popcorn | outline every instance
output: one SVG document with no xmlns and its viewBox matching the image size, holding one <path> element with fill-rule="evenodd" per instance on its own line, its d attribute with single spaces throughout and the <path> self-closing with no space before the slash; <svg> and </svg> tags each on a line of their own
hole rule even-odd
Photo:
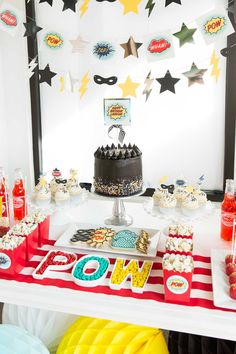
<svg viewBox="0 0 236 354">
<path fill-rule="evenodd" d="M 181 255 L 177 254 L 165 254 L 163 258 L 163 269 L 171 271 L 181 272 L 185 272 L 187 273 L 192 272 L 194 267 L 193 258 L 190 256 Z"/>
<path fill-rule="evenodd" d="M 193 248 L 193 244 L 192 239 L 188 239 L 179 237 L 167 237 L 166 242 L 166 249 L 167 251 L 184 252 L 192 252 Z"/>
<path fill-rule="evenodd" d="M 188 237 L 193 235 L 193 227 L 191 226 L 186 225 L 182 224 L 177 224 L 175 225 L 170 225 L 169 228 L 169 235 L 186 236 Z"/>
<path fill-rule="evenodd" d="M 11 235 L 8 232 L 6 235 L 1 238 L 0 239 L 0 249 L 3 250 L 12 250 L 16 248 L 24 241 L 24 237 L 22 237 Z"/>
</svg>

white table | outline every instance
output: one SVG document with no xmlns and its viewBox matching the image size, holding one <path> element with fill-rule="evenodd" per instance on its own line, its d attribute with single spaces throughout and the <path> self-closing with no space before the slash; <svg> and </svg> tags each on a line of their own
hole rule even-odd
<svg viewBox="0 0 236 354">
<path fill-rule="evenodd" d="M 63 312 L 102 318 L 144 325 L 166 329 L 233 340 L 236 340 L 236 314 L 232 313 L 215 310 L 209 310 L 198 307 L 191 307 L 162 303 L 150 300 L 140 300 L 110 295 L 88 293 L 77 291 L 76 293 L 68 289 L 61 289 L 54 287 L 45 287 L 35 284 L 18 283 L 14 281 L 0 280 L 0 301 L 9 303 L 20 304 Z M 195 234 L 194 239 L 195 253 L 207 256 L 210 256 L 210 248 L 217 248 L 223 249 L 231 247 L 228 243 L 221 241 L 219 233 L 220 227 L 219 209 L 217 209 L 206 219 L 194 222 L 194 228 Z M 71 216 L 78 222 L 86 222 L 99 223 L 103 222 L 104 218 L 111 213 L 112 200 L 98 200 L 94 197 L 86 203 L 78 207 L 71 212 Z M 165 228 L 169 223 L 168 221 L 153 217 L 145 212 L 142 204 L 145 197 L 139 197 L 126 203 L 126 211 L 134 217 L 134 227 Z M 56 239 L 62 232 L 65 227 L 57 227 L 53 226 L 51 232 L 51 236 Z M 163 239 L 160 239 L 160 250 L 163 250 Z"/>
</svg>

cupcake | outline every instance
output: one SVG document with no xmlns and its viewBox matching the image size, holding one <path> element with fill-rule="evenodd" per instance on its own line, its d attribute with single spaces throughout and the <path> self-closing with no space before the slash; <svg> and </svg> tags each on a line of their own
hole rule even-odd
<svg viewBox="0 0 236 354">
<path fill-rule="evenodd" d="M 207 201 L 207 194 L 204 192 L 200 190 L 196 190 L 194 193 L 194 196 L 197 198 L 199 205 L 205 205 Z"/>
<path fill-rule="evenodd" d="M 51 199 L 51 193 L 49 185 L 44 178 L 41 178 L 39 184 L 39 185 L 36 191 L 35 192 L 35 200 L 37 204 L 37 205 L 42 206 L 46 206 L 50 203 Z"/>
<path fill-rule="evenodd" d="M 56 192 L 58 188 L 58 184 L 57 182 L 58 178 L 60 181 L 61 177 L 61 171 L 56 168 L 56 169 L 53 170 L 52 175 L 53 177 L 49 185 L 50 187 L 51 194 L 54 199 L 54 197 Z"/>
<path fill-rule="evenodd" d="M 64 184 L 58 184 L 58 187 L 55 194 L 54 198 L 57 204 L 59 205 L 67 203 L 67 202 L 70 198 L 70 194 L 67 188 Z"/>
<path fill-rule="evenodd" d="M 177 201 L 173 194 L 168 193 L 162 197 L 159 202 L 159 207 L 161 212 L 166 213 L 172 212 L 175 207 L 176 207 Z"/>
<path fill-rule="evenodd" d="M 186 191 L 185 187 L 179 186 L 175 188 L 173 194 L 175 197 L 177 201 L 177 205 L 179 206 L 183 204 L 182 203 L 189 193 Z"/>
<path fill-rule="evenodd" d="M 70 178 L 68 179 L 67 186 L 69 192 L 72 199 L 78 199 L 76 198 L 81 195 L 82 189 L 79 184 L 77 176 L 78 174 L 77 170 L 71 169 L 70 172 Z"/>
<path fill-rule="evenodd" d="M 190 216 L 194 213 L 196 212 L 196 211 L 199 207 L 199 203 L 197 198 L 191 193 L 184 199 L 184 201 L 182 203 L 182 208 L 183 212 L 186 216 Z"/>
<path fill-rule="evenodd" d="M 160 187 L 158 187 L 155 191 L 153 195 L 153 199 L 154 203 L 155 206 L 159 206 L 160 199 L 164 196 L 168 194 L 168 189 L 164 189 Z"/>
</svg>

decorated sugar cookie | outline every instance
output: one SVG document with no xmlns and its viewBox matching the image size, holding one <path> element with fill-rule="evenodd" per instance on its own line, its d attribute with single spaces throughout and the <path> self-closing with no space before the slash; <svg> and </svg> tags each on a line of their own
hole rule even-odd
<svg viewBox="0 0 236 354">
<path fill-rule="evenodd" d="M 93 235 L 95 231 L 95 229 L 80 229 L 78 230 L 77 230 L 75 234 L 74 234 L 70 240 L 70 243 L 75 244 L 77 244 L 81 242 L 86 242 L 90 240 L 92 234 Z"/>
<path fill-rule="evenodd" d="M 100 229 L 96 229 L 94 233 L 91 236 L 89 241 L 86 243 L 92 247 L 94 247 L 99 248 L 109 243 L 114 236 L 115 235 L 115 231 L 109 228 L 98 228 Z"/>
<path fill-rule="evenodd" d="M 136 244 L 136 247 L 138 251 L 142 253 L 147 254 L 148 250 L 148 247 L 150 243 L 149 236 L 149 235 L 146 231 L 142 230 L 138 240 Z"/>
<path fill-rule="evenodd" d="M 134 232 L 127 230 L 123 230 L 121 231 L 120 231 L 114 236 L 112 240 L 112 244 L 111 244 L 113 248 L 126 249 L 135 249 L 136 247 L 136 242 L 138 238 L 137 234 Z"/>
</svg>

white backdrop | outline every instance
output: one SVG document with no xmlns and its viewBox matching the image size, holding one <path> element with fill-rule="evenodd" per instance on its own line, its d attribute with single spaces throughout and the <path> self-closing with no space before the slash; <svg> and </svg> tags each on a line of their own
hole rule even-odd
<svg viewBox="0 0 236 354">
<path fill-rule="evenodd" d="M 190 27 L 196 27 L 195 19 L 218 3 L 225 4 L 224 0 L 182 0 L 183 6 L 173 4 L 165 8 L 163 0 L 159 0 L 149 19 L 145 8 L 146 1 L 141 2 L 139 16 L 131 13 L 123 17 L 123 8 L 119 2 L 110 3 L 106 1 L 102 3 L 90 0 L 88 10 L 81 20 L 79 16 L 80 0 L 76 16 L 71 10 L 61 11 L 63 4 L 61 0 L 54 0 L 53 9 L 46 3 L 40 4 L 36 1 L 38 25 L 46 31 L 55 31 L 63 34 L 65 39 L 73 39 L 79 34 L 90 43 L 85 54 L 72 54 L 70 43 L 60 51 L 51 51 L 40 44 L 40 68 L 50 63 L 51 70 L 62 74 L 69 71 L 81 81 L 82 76 L 89 70 L 91 80 L 86 95 L 81 100 L 78 93 L 59 92 L 59 75 L 52 80 L 54 88 L 50 88 L 46 83 L 41 84 L 44 172 L 56 167 L 67 170 L 72 166 L 79 169 L 80 180 L 91 181 L 93 176 L 93 154 L 97 146 L 108 142 L 107 129 L 103 125 L 103 97 L 121 97 L 121 89 L 116 86 L 97 86 L 91 78 L 95 74 L 106 76 L 117 75 L 121 84 L 129 74 L 133 81 L 141 83 L 137 91 L 138 99 L 132 98 L 132 127 L 127 129 L 126 142 L 137 143 L 143 152 L 144 174 L 147 187 L 155 185 L 160 176 L 167 175 L 174 178 L 183 173 L 193 183 L 203 172 L 206 176 L 205 188 L 221 188 L 223 172 L 225 73 L 225 59 L 220 55 L 221 76 L 217 85 L 210 75 L 210 68 L 204 76 L 205 85 L 195 85 L 188 90 L 186 80 L 181 73 L 189 70 L 193 61 L 201 68 L 208 67 L 214 45 L 206 46 L 199 32 L 194 35 L 196 45 L 187 44 L 178 50 L 178 38 L 172 38 L 175 44 L 176 58 L 150 63 L 145 60 L 144 46 L 139 49 L 140 58 L 130 57 L 123 59 L 123 49 L 117 45 L 118 53 L 116 59 L 104 62 L 97 61 L 91 54 L 92 44 L 99 40 L 110 40 L 117 44 L 126 42 L 131 34 L 137 42 L 143 42 L 146 35 L 169 29 L 173 33 L 180 30 L 183 20 Z M 24 27 L 15 38 L 0 30 L 0 102 L 1 106 L 0 121 L 0 137 L 3 148 L 0 154 L 0 164 L 7 166 L 8 174 L 12 173 L 14 167 L 21 166 L 31 181 L 33 176 L 31 130 L 29 96 L 29 87 L 26 73 L 27 63 L 26 38 L 23 38 Z M 176 86 L 176 96 L 169 92 L 159 95 L 160 86 L 155 80 L 153 90 L 147 103 L 142 92 L 145 87 L 144 80 L 151 69 L 153 77 L 163 77 L 168 68 L 173 76 L 184 78 Z M 25 0 L 10 0 L 12 4 L 23 9 Z M 225 46 L 226 39 L 216 44 L 217 51 Z"/>
<path fill-rule="evenodd" d="M 159 1 L 149 19 L 145 8 L 146 0 L 141 4 L 139 16 L 131 13 L 124 16 L 122 6 L 117 2 L 113 3 L 90 1 L 88 10 L 82 19 L 71 11 L 61 12 L 62 5 L 60 1 L 54 1 L 53 9 L 45 3 L 37 6 L 38 24 L 45 29 L 63 34 L 65 39 L 73 39 L 79 34 L 90 43 L 85 54 L 72 54 L 70 44 L 57 51 L 52 51 L 40 45 L 40 60 L 42 68 L 49 62 L 52 71 L 61 73 L 69 72 L 80 79 L 89 70 L 91 80 L 86 94 L 81 100 L 78 94 L 67 92 L 60 93 L 58 79 L 53 79 L 54 90 L 45 84 L 41 84 L 43 135 L 43 155 L 45 172 L 56 166 L 65 170 L 73 166 L 79 169 L 80 180 L 91 181 L 93 176 L 93 154 L 97 146 L 109 142 L 106 129 L 103 125 L 103 97 L 121 97 L 121 90 L 118 86 L 96 85 L 92 78 L 95 73 L 106 77 L 116 75 L 120 84 L 130 75 L 133 81 L 141 83 L 137 91 L 138 98 L 132 98 L 132 127 L 127 129 L 126 142 L 137 143 L 143 152 L 144 176 L 147 186 L 154 186 L 162 175 L 167 175 L 174 178 L 183 173 L 191 182 L 195 182 L 203 172 L 207 178 L 203 187 L 213 189 L 222 187 L 224 143 L 225 58 L 220 57 L 221 75 L 217 85 L 209 70 L 204 77 L 205 85 L 194 85 L 188 90 L 186 79 L 181 80 L 176 86 L 176 96 L 169 92 L 159 93 L 160 87 L 156 80 L 153 84 L 153 90 L 147 103 L 142 92 L 145 87 L 144 81 L 150 69 L 154 78 L 163 76 L 169 68 L 173 77 L 181 77 L 181 73 L 190 70 L 193 61 L 201 68 L 208 68 L 214 45 L 206 46 L 199 31 L 194 35 L 196 45 L 187 44 L 179 50 L 178 39 L 174 38 L 176 58 L 149 63 L 145 60 L 144 45 L 139 49 L 139 59 L 131 56 L 123 60 L 123 49 L 117 45 L 118 54 L 115 60 L 99 61 L 91 55 L 92 44 L 100 40 L 108 40 L 117 44 L 126 42 L 131 34 L 137 42 L 144 42 L 145 36 L 170 29 L 172 33 L 179 31 L 184 20 L 188 27 L 196 26 L 195 19 L 219 3 L 225 5 L 225 1 L 201 0 L 182 0 L 183 6 L 173 4 L 165 8 L 164 1 Z M 225 47 L 226 39 L 217 43 L 216 49 Z"/>
<path fill-rule="evenodd" d="M 22 167 L 23 174 L 27 177 L 28 187 L 32 185 L 34 177 L 33 168 L 33 157 L 32 144 L 31 121 L 29 82 L 27 75 L 28 60 L 27 53 L 27 42 L 25 37 L 23 37 L 25 31 L 22 25 L 14 38 L 6 32 L 0 30 L 0 140 L 1 144 L 0 155 L 0 166 L 4 167 L 12 186 L 14 168 Z M 25 14 L 25 0 L 12 0 L 8 2 L 14 6 Z M 5 2 L 0 0 L 0 6 Z"/>
</svg>

